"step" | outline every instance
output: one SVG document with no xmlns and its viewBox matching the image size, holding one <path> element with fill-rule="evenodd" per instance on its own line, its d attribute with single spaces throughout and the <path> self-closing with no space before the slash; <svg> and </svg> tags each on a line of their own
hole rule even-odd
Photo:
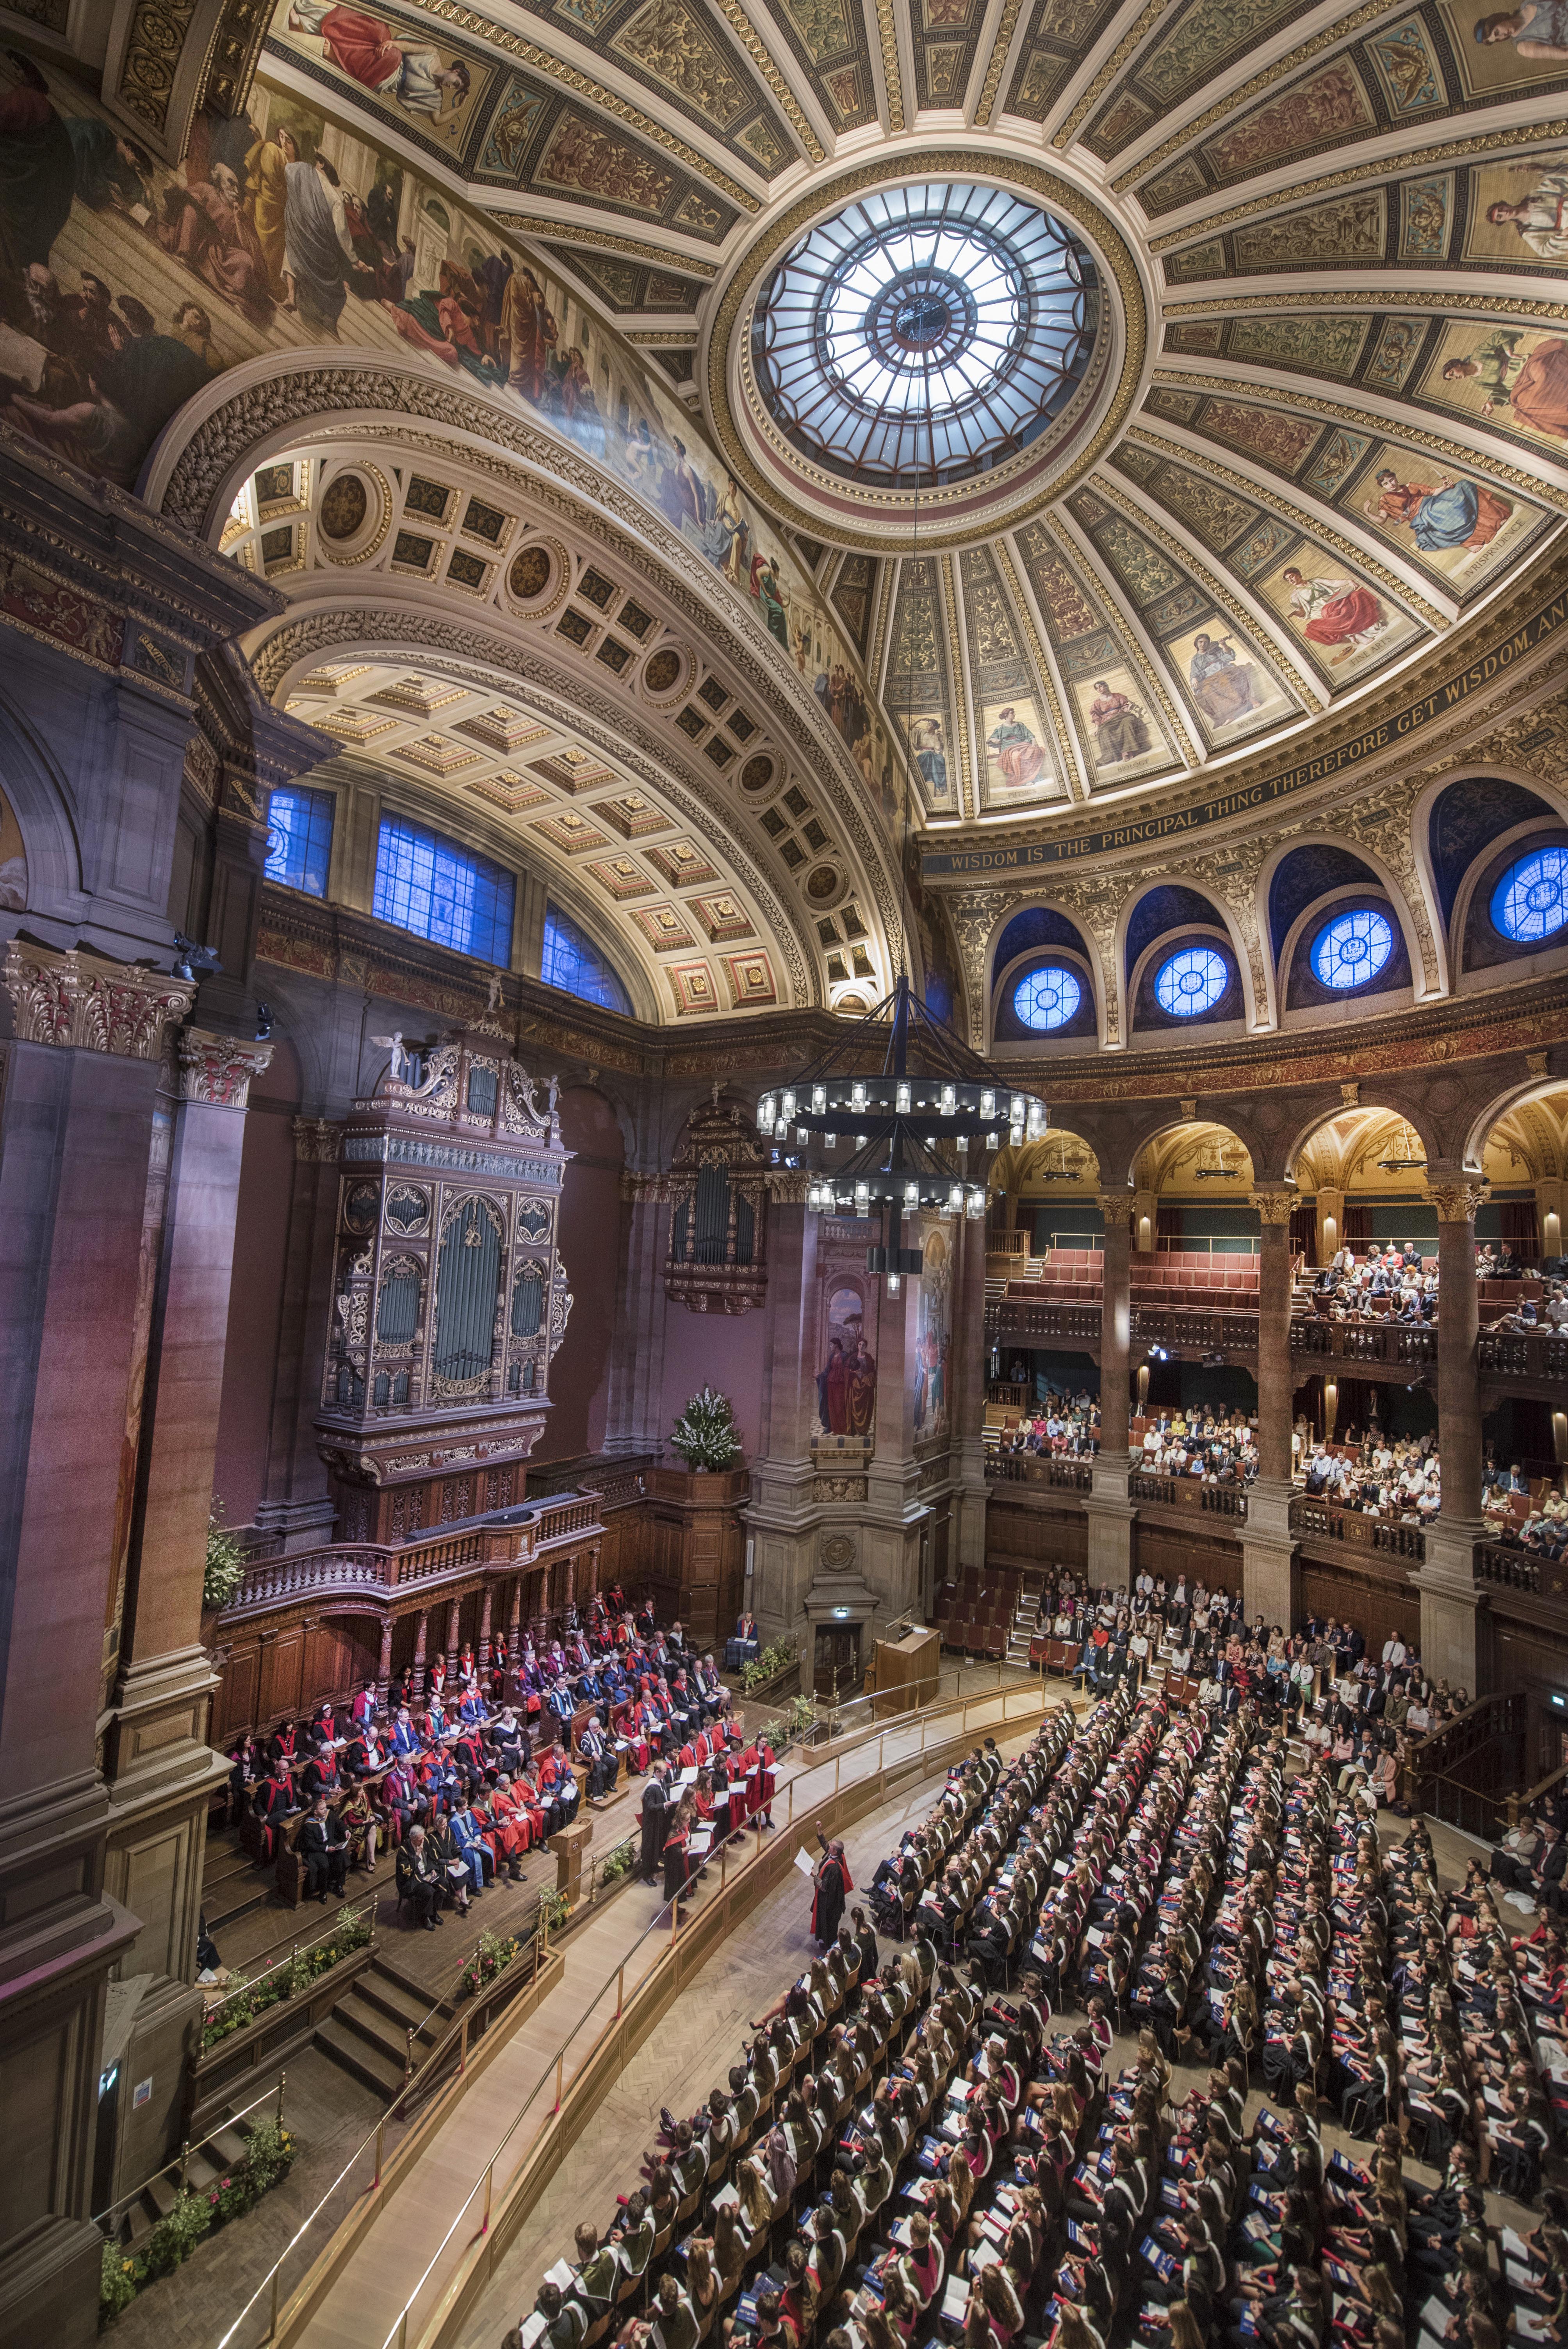
<svg viewBox="0 0 1568 2349">
<path fill-rule="evenodd" d="M 390 2101 L 405 2085 L 403 2060 L 391 2061 L 386 2054 L 345 2027 L 338 2020 L 338 2009 L 317 2027 L 314 2043 L 333 2061 L 380 2097 Z"/>
<path fill-rule="evenodd" d="M 402 2026 L 367 2001 L 361 1998 L 356 1985 L 336 2001 L 332 2012 L 332 2020 L 402 2069 L 407 2056 L 407 2035 Z"/>
<path fill-rule="evenodd" d="M 433 2002 L 428 1993 L 418 1994 L 388 1971 L 378 1958 L 355 1982 L 356 1993 L 380 2011 L 401 2033 L 409 2025 L 432 2036 L 441 2024 L 442 2018 L 438 2011 L 432 2024 L 426 2024 Z"/>
<path fill-rule="evenodd" d="M 223 1931 L 266 1904 L 275 1889 L 275 1879 L 271 1869 L 253 1872 L 248 1883 L 236 1886 L 224 1907 L 202 1905 L 209 1935 L 221 1945 Z"/>
</svg>

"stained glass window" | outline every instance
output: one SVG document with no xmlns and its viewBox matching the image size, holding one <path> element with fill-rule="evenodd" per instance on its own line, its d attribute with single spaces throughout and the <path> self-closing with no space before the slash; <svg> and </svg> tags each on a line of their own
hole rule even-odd
<svg viewBox="0 0 1568 2349">
<path fill-rule="evenodd" d="M 1229 969 L 1225 959 L 1214 947 L 1196 944 L 1173 954 L 1159 969 L 1154 983 L 1157 1002 L 1169 1013 L 1179 1018 L 1196 1017 L 1212 1009 L 1224 994 L 1229 982 Z"/>
<path fill-rule="evenodd" d="M 335 793 L 290 785 L 273 790 L 269 797 L 267 850 L 264 870 L 266 877 L 295 889 L 322 897 L 326 896 L 335 814 Z"/>
<path fill-rule="evenodd" d="M 1387 916 L 1374 908 L 1358 908 L 1336 916 L 1320 929 L 1310 949 L 1310 963 L 1314 974 L 1324 986 L 1337 989 L 1351 989 L 1366 985 L 1385 968 L 1394 950 L 1394 932 Z"/>
<path fill-rule="evenodd" d="M 1553 936 L 1568 923 L 1568 847 L 1548 845 L 1530 852 L 1511 864 L 1493 889 L 1491 904 L 1491 917 L 1497 930 L 1509 939 L 1530 944 Z"/>
<path fill-rule="evenodd" d="M 632 1008 L 625 988 L 612 966 L 586 934 L 557 907 L 550 905 L 546 912 L 542 968 L 542 981 L 594 1004 L 629 1015 Z"/>
<path fill-rule="evenodd" d="M 1080 980 L 1069 968 L 1060 966 L 1047 966 L 1026 974 L 1016 986 L 1012 1007 L 1020 1022 L 1036 1031 L 1049 1031 L 1068 1024 L 1077 1013 L 1083 997 Z"/>
<path fill-rule="evenodd" d="M 436 943 L 503 967 L 510 966 L 515 887 L 514 875 L 491 861 L 405 819 L 385 814 L 380 824 L 373 912 L 375 916 Z"/>
<path fill-rule="evenodd" d="M 775 272 L 753 312 L 752 354 L 760 389 L 773 417 L 797 449 L 855 481 L 896 486 L 958 481 L 990 469 L 1028 446 L 1070 398 L 1091 356 L 1098 306 L 1094 260 L 1066 226 L 1012 195 L 973 184 L 935 182 L 873 192 L 811 229 Z"/>
</svg>

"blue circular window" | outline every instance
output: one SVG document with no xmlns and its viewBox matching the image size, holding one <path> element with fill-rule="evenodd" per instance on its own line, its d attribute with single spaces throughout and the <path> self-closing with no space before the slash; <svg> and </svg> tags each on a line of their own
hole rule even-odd
<svg viewBox="0 0 1568 2349">
<path fill-rule="evenodd" d="M 1080 980 L 1068 968 L 1048 966 L 1031 972 L 1019 981 L 1013 995 L 1013 1010 L 1023 1024 L 1037 1032 L 1060 1029 L 1075 1017 L 1083 999 Z"/>
<path fill-rule="evenodd" d="M 1310 961 L 1314 974 L 1325 987 L 1344 990 L 1363 987 L 1381 971 L 1389 960 L 1394 949 L 1394 931 L 1387 916 L 1373 908 L 1360 908 L 1336 916 L 1320 929 L 1311 947 Z"/>
<path fill-rule="evenodd" d="M 1199 945 L 1181 949 L 1161 967 L 1154 982 L 1156 999 L 1168 1013 L 1180 1018 L 1195 1017 L 1212 1009 L 1226 992 L 1230 974 L 1224 957 L 1213 947 Z"/>
<path fill-rule="evenodd" d="M 1491 899 L 1491 916 L 1495 928 L 1506 937 L 1522 942 L 1536 942 L 1553 936 L 1568 923 L 1568 850 L 1557 844 L 1534 850 L 1516 861 L 1498 882 Z"/>
</svg>

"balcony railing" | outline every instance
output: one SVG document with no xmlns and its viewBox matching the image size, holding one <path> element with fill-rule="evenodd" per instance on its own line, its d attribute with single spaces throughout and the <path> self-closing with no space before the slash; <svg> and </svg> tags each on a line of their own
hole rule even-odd
<svg viewBox="0 0 1568 2349">
<path fill-rule="evenodd" d="M 985 1309 L 985 1329 L 987 1340 L 998 1338 L 1014 1342 L 1059 1340 L 1099 1345 L 1101 1328 L 1101 1309 L 1092 1304 L 1054 1304 L 1045 1299 L 1010 1298 L 987 1301 Z"/>
<path fill-rule="evenodd" d="M 1400 1559 L 1414 1564 L 1425 1563 L 1425 1539 L 1423 1528 L 1327 1505 L 1302 1495 L 1290 1502 L 1289 1519 L 1291 1534 L 1300 1538 L 1331 1541 L 1350 1549 Z"/>
<path fill-rule="evenodd" d="M 540 1507 L 536 1505 L 397 1546 L 368 1544 L 335 1545 L 250 1562 L 238 1592 L 222 1613 L 227 1619 L 273 1609 L 301 1598 L 399 1591 L 412 1585 L 450 1578 L 485 1568 L 508 1570 L 528 1564 L 595 1529 L 600 1522 L 598 1497 L 572 1494 Z"/>
<path fill-rule="evenodd" d="M 1211 1484 L 1195 1477 L 1168 1476 L 1135 1472 L 1129 1478 L 1129 1494 L 1133 1499 L 1154 1502 L 1163 1506 L 1202 1512 L 1244 1523 L 1247 1513 L 1247 1497 L 1244 1486 Z"/>
<path fill-rule="evenodd" d="M 1478 1337 L 1476 1357 L 1478 1372 L 1484 1375 L 1517 1377 L 1542 1383 L 1568 1384 L 1568 1333 L 1544 1333 L 1483 1332 Z"/>
<path fill-rule="evenodd" d="M 1088 1459 L 1055 1458 L 1042 1454 L 996 1452 L 986 1455 L 985 1471 L 988 1481 L 1032 1485 L 1086 1493 L 1092 1489 L 1092 1464 Z"/>
<path fill-rule="evenodd" d="M 1157 1343 L 1170 1349 L 1195 1349 L 1256 1354 L 1258 1344 L 1258 1317 L 1256 1312 L 1232 1312 L 1162 1305 L 1134 1304 L 1130 1312 L 1130 1336 L 1135 1344 Z"/>
<path fill-rule="evenodd" d="M 1291 1324 L 1292 1351 L 1313 1358 L 1342 1360 L 1421 1371 L 1436 1370 L 1438 1350 L 1436 1327 L 1376 1321 L 1368 1323 L 1336 1322 L 1313 1317 L 1298 1317 Z"/>
<path fill-rule="evenodd" d="M 1478 1581 L 1537 1596 L 1542 1591 L 1542 1567 L 1552 1565 L 1538 1553 L 1505 1544 L 1484 1542 L 1474 1546 L 1474 1572 Z"/>
</svg>

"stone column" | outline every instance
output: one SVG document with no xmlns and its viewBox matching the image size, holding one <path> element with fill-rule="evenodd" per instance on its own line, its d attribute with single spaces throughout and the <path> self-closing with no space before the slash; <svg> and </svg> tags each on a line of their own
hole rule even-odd
<svg viewBox="0 0 1568 2349">
<path fill-rule="evenodd" d="M 274 1388 L 269 1433 L 266 1495 L 254 1512 L 258 1526 L 281 1534 L 284 1554 L 325 1545 L 332 1537 L 336 1515 L 327 1492 L 326 1471 L 316 1448 L 315 1423 L 331 1306 L 341 1128 L 327 1119 L 294 1119 L 295 1158 L 287 1237 Z"/>
<path fill-rule="evenodd" d="M 1130 1587 L 1133 1507 L 1129 1484 L 1131 1463 L 1129 1456 L 1130 1315 L 1130 1283 L 1131 1191 L 1122 1190 L 1097 1195 L 1105 1220 L 1100 1355 L 1100 1449 L 1094 1464 L 1092 1490 L 1088 1497 L 1088 1573 L 1091 1586 Z"/>
<path fill-rule="evenodd" d="M 1421 1654 L 1428 1675 L 1466 1688 L 1472 1696 L 1487 1692 L 1490 1668 L 1489 1626 L 1478 1605 L 1472 1552 L 1481 1536 L 1481 1419 L 1475 1359 L 1479 1315 L 1474 1234 L 1475 1213 L 1488 1193 L 1484 1182 L 1429 1165 L 1426 1193 L 1439 1221 L 1438 1391 L 1441 1499 L 1439 1517 L 1426 1528 L 1424 1564 L 1417 1578 L 1421 1595 Z"/>
<path fill-rule="evenodd" d="M 768 1210 L 769 1289 L 758 1339 L 763 1353 L 762 1423 L 758 1447 L 749 1464 L 749 1492 L 742 1520 L 753 1551 L 752 1604 L 765 1641 L 788 1634 L 802 1641 L 803 1686 L 810 1683 L 810 1630 L 802 1610 L 805 1593 L 811 1580 L 817 1519 L 811 1433 L 817 1368 L 818 1241 L 825 1219 L 804 1206 L 805 1177 L 797 1184 L 793 1169 L 770 1183 Z M 879 1385 L 885 1373 L 879 1360 Z"/>
<path fill-rule="evenodd" d="M 1326 1265 L 1344 1240 L 1345 1196 L 1343 1192 L 1324 1186 L 1316 1193 L 1316 1259 L 1319 1266 Z"/>
<path fill-rule="evenodd" d="M 1295 1194 L 1284 1186 L 1253 1191 L 1249 1201 L 1260 1216 L 1259 1308 L 1257 1365 L 1259 1475 L 1248 1492 L 1246 1522 L 1243 1540 L 1244 1603 L 1249 1619 L 1260 1612 L 1268 1623 L 1293 1630 L 1293 1546 L 1290 1525 L 1293 1374 L 1290 1345 L 1291 1263 L 1289 1224 Z"/>
<path fill-rule="evenodd" d="M 666 1300 L 664 1280 L 667 1209 L 663 1176 L 627 1171 L 623 1174 L 617 1323 L 611 1361 L 611 1374 L 603 1452 L 622 1455 L 657 1453 L 663 1433 L 661 1362 Z"/>
<path fill-rule="evenodd" d="M 100 2240 L 89 2221 L 107 1982 L 143 1922 L 105 1888 L 108 1802 L 95 1748 L 105 1684 L 117 1664 L 123 1614 L 122 1565 L 129 1526 L 162 1198 L 160 1069 L 168 1030 L 188 1011 L 192 988 L 153 972 L 90 954 L 57 953 L 11 940 L 3 969 L 12 1016 L 0 1118 L 0 2057 L 15 2158 L 0 2203 L 0 2337 L 86 2349 L 96 2336 Z M 179 2095 L 178 2054 L 170 2076 L 154 2087 Z"/>
<path fill-rule="evenodd" d="M 954 1487 L 952 1506 L 954 1520 L 950 1537 L 960 1566 L 984 1566 L 985 1555 L 987 1495 L 984 1436 L 986 1366 L 985 1330 L 985 1233 L 983 1221 L 965 1219 L 953 1225 L 957 1259 L 951 1299 L 951 1320 L 949 1423 Z"/>
</svg>

